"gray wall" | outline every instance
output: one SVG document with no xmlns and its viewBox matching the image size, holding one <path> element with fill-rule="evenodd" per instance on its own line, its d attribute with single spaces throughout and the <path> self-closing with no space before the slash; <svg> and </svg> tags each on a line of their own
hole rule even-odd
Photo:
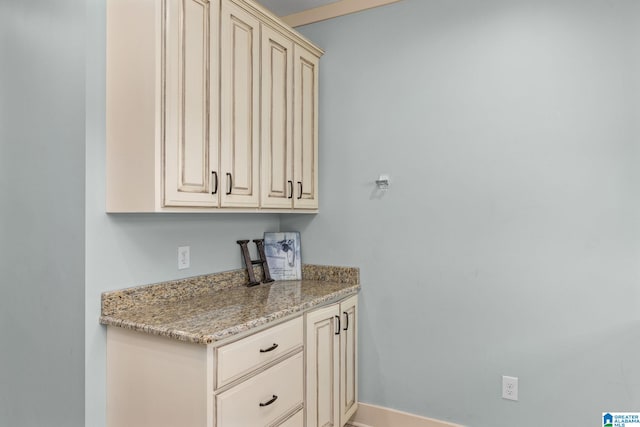
<svg viewBox="0 0 640 427">
<path fill-rule="evenodd" d="M 478 427 L 561 425 L 599 425 L 601 412 L 640 409 L 639 210 L 640 206 L 639 7 L 636 0 L 485 0 L 406 0 L 393 5 L 304 27 L 300 30 L 328 51 L 321 63 L 320 115 L 321 213 L 315 217 L 283 217 L 281 229 L 301 229 L 305 258 L 318 263 L 356 265 L 362 268 L 360 359 L 361 401 Z M 500 398 L 502 374 L 520 377 L 520 402 L 509 402 Z M 385 195 L 374 192 L 374 181 L 381 172 L 392 175 L 392 187 Z"/>
<path fill-rule="evenodd" d="M 16 427 L 71 427 L 84 425 L 84 119 L 85 112 L 84 67 L 84 0 L 33 1 L 3 0 L 0 4 L 0 334 L 2 341 L 0 352 L 0 425 Z"/>
<path fill-rule="evenodd" d="M 278 231 L 280 218 L 274 214 L 105 214 L 105 35 L 105 0 L 90 0 L 88 4 L 87 105 L 86 188 L 86 363 L 86 426 L 95 427 L 105 426 L 105 328 L 98 324 L 100 312 L 100 294 L 105 291 L 197 275 L 243 268 L 237 239 L 261 237 L 264 231 Z M 177 248 L 184 245 L 191 246 L 191 269 L 177 271 Z"/>
</svg>

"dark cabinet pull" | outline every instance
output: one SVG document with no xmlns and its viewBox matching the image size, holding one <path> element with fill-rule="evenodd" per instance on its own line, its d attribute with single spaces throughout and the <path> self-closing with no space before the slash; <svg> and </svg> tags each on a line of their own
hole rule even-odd
<svg viewBox="0 0 640 427">
<path fill-rule="evenodd" d="M 226 194 L 229 195 L 232 193 L 233 184 L 232 186 L 232 177 L 231 173 L 226 173 L 228 182 L 228 192 L 227 190 Z"/>
<path fill-rule="evenodd" d="M 288 182 L 290 189 L 290 194 L 288 198 L 291 199 L 293 198 L 293 181 L 289 180 Z"/>
<path fill-rule="evenodd" d="M 335 335 L 340 335 L 341 325 L 341 320 L 340 316 L 337 316 L 337 315 L 333 317 L 335 317 L 338 323 L 337 329 L 336 330 Z"/>
<path fill-rule="evenodd" d="M 303 189 L 302 182 L 299 181 L 298 184 L 299 190 L 299 194 L 297 198 L 298 199 L 302 199 L 302 195 Z"/>
<path fill-rule="evenodd" d="M 278 396 L 276 395 L 272 395 L 272 398 L 268 401 L 264 403 L 260 403 L 259 406 L 261 407 L 265 407 L 270 405 L 275 402 L 278 398 Z"/>
<path fill-rule="evenodd" d="M 266 349 L 260 349 L 260 353 L 265 353 L 270 352 L 274 350 L 278 347 L 278 344 L 276 343 L 275 342 L 272 346 Z"/>
<path fill-rule="evenodd" d="M 346 319 L 346 324 L 343 330 L 346 331 L 348 330 L 349 326 L 349 315 L 346 311 L 342 313 L 345 315 Z"/>
<path fill-rule="evenodd" d="M 217 172 L 213 171 L 212 170 L 212 174 L 214 182 L 214 188 L 212 192 L 210 193 L 213 195 L 217 194 L 218 190 L 218 176 Z"/>
</svg>

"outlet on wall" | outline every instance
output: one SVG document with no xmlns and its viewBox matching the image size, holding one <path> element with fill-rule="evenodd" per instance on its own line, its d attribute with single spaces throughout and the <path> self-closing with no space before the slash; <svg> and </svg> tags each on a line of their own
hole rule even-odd
<svg viewBox="0 0 640 427">
<path fill-rule="evenodd" d="M 502 398 L 510 400 L 518 401 L 518 377 L 504 376 L 502 378 Z"/>
<path fill-rule="evenodd" d="M 181 246 L 183 247 L 178 247 L 178 268 L 179 270 L 184 269 L 186 269 L 190 267 L 190 247 L 188 246 Z"/>
</svg>

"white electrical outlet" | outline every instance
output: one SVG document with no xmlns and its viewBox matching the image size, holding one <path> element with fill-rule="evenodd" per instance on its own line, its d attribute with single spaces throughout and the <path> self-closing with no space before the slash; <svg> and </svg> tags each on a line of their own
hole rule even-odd
<svg viewBox="0 0 640 427">
<path fill-rule="evenodd" d="M 188 246 L 181 246 L 183 247 L 178 247 L 178 268 L 179 270 L 186 269 L 190 267 L 190 247 Z"/>
<path fill-rule="evenodd" d="M 502 398 L 510 400 L 518 401 L 518 377 L 504 376 L 502 378 Z"/>
</svg>

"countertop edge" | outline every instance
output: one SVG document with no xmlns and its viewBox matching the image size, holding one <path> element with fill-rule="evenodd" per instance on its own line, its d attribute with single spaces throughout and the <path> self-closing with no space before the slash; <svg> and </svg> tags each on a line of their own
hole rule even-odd
<svg viewBox="0 0 640 427">
<path fill-rule="evenodd" d="M 133 322 L 107 315 L 100 316 L 99 322 L 103 325 L 119 327 L 149 334 L 170 338 L 189 343 L 205 345 L 212 344 L 249 330 L 254 329 L 269 323 L 286 317 L 296 313 L 303 313 L 317 307 L 335 302 L 339 300 L 358 293 L 361 288 L 361 284 L 355 284 L 347 288 L 336 291 L 302 304 L 294 305 L 282 310 L 276 311 L 267 315 L 223 329 L 213 334 L 207 335 L 200 335 L 178 330 L 174 330 L 157 326 Z"/>
</svg>

